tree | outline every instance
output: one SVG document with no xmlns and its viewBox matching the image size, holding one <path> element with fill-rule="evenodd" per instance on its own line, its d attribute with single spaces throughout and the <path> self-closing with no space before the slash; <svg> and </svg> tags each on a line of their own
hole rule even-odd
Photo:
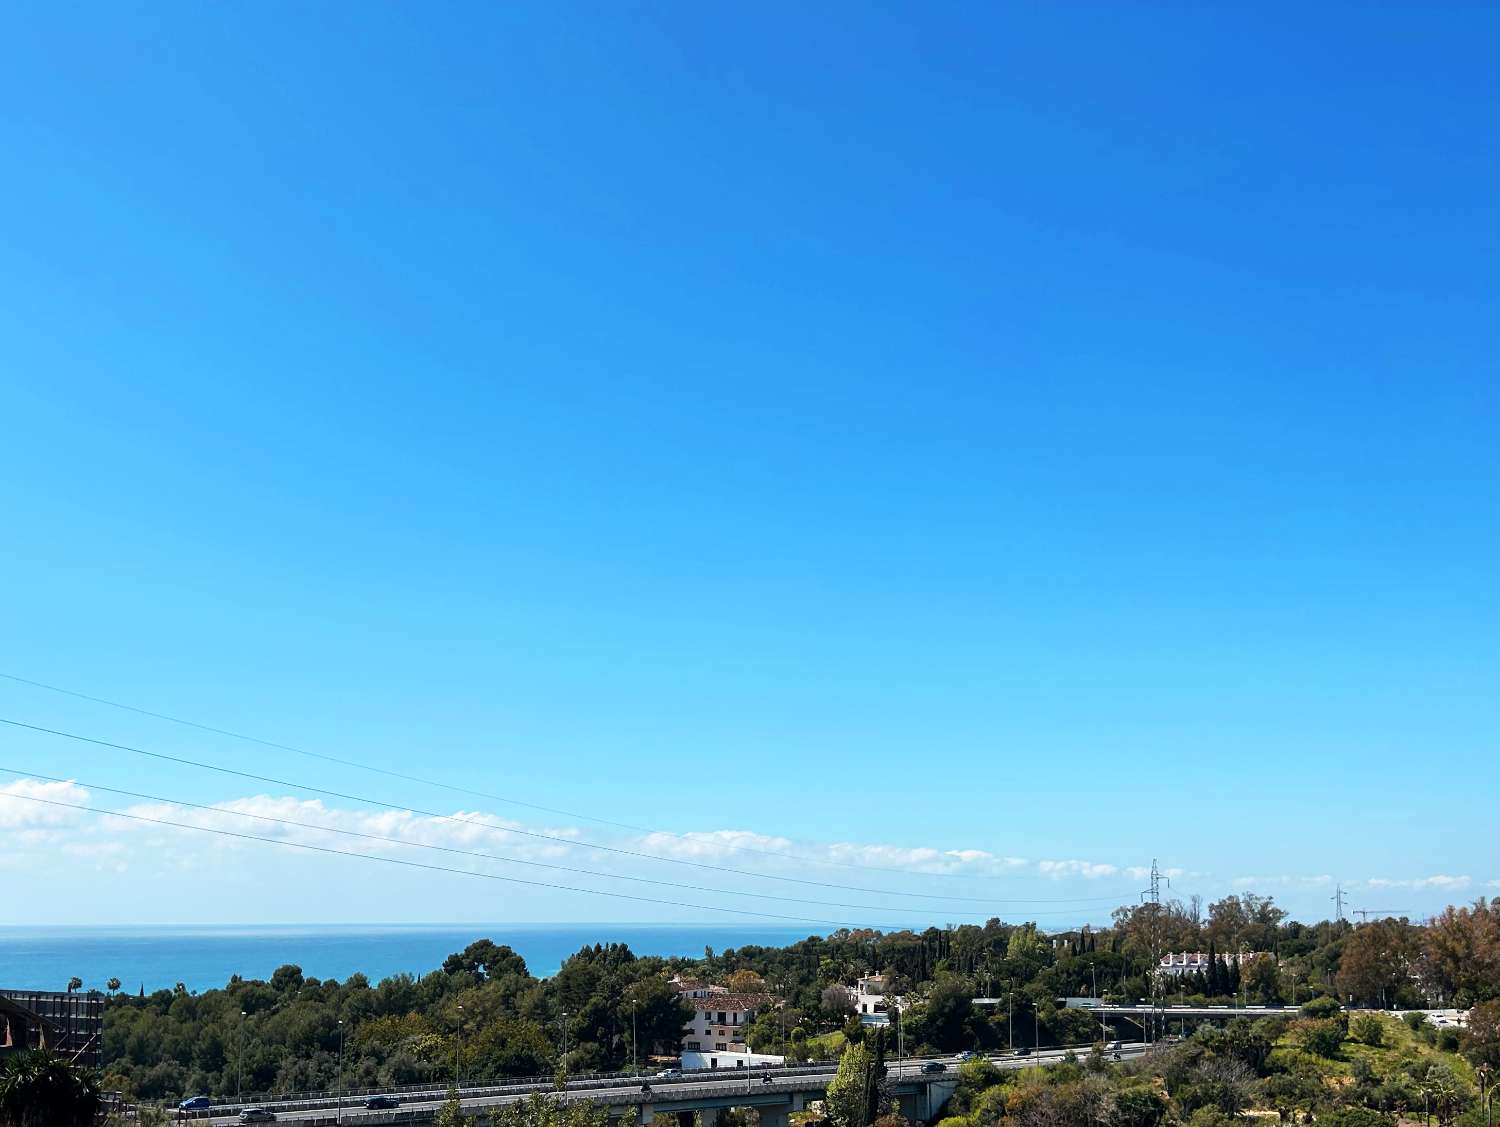
<svg viewBox="0 0 1500 1127">
<path fill-rule="evenodd" d="M 507 945 L 498 945 L 489 939 L 482 939 L 469 944 L 462 952 L 449 955 L 443 964 L 443 970 L 450 974 L 466 971 L 474 974 L 482 980 L 492 980 L 508 974 L 526 976 L 528 971 L 524 958 Z"/>
<path fill-rule="evenodd" d="M 821 1009 L 829 1020 L 841 1024 L 847 1017 L 855 1012 L 854 1003 L 847 988 L 841 985 L 835 984 L 824 988 L 820 996 Z"/>
<path fill-rule="evenodd" d="M 1476 1066 L 1487 1065 L 1493 1068 L 1500 1068 L 1500 999 L 1475 1005 L 1469 1012 L 1463 1046 L 1464 1055 Z"/>
<path fill-rule="evenodd" d="M 847 1047 L 841 1058 L 836 1075 L 829 1085 L 825 1102 L 827 1118 L 833 1127 L 870 1127 L 879 1109 L 871 1097 L 876 1066 L 876 1057 L 865 1044 L 855 1044 Z"/>
<path fill-rule="evenodd" d="M 77 1068 L 62 1059 L 40 1050 L 15 1054 L 0 1062 L 0 1127 L 92 1127 L 101 1110 L 101 1099 L 98 1084 L 92 1073 Z"/>
<path fill-rule="evenodd" d="M 729 990 L 736 993 L 762 993 L 765 989 L 765 981 L 762 976 L 747 968 L 741 968 L 730 975 L 726 983 Z"/>
<path fill-rule="evenodd" d="M 658 975 L 636 981 L 625 990 L 617 1014 L 620 1029 L 629 1036 L 633 1017 L 634 1035 L 638 1037 L 641 1050 L 640 1060 L 653 1053 L 677 1054 L 680 1050 L 684 1027 L 693 1017 L 693 1008 L 684 1002 L 667 981 Z"/>
<path fill-rule="evenodd" d="M 463 1127 L 464 1117 L 461 1102 L 456 1091 L 450 1088 L 444 1101 L 440 1106 L 435 1117 L 436 1127 Z"/>
<path fill-rule="evenodd" d="M 1417 952 L 1414 930 L 1403 920 L 1383 919 L 1363 924 L 1355 928 L 1344 941 L 1335 984 L 1341 997 L 1353 997 L 1358 1003 L 1385 1008 L 1396 1003 L 1397 992 L 1407 985 Z"/>
<path fill-rule="evenodd" d="M 929 993 L 926 1005 L 926 1036 L 938 1049 L 951 1051 L 967 1047 L 970 1040 L 968 1024 L 972 1010 L 973 988 L 969 982 L 956 976 L 943 975 Z"/>
<path fill-rule="evenodd" d="M 118 993 L 121 988 L 121 980 L 117 977 L 112 977 L 107 980 L 106 986 L 108 991 L 113 994 Z"/>
<path fill-rule="evenodd" d="M 1242 967 L 1242 985 L 1247 995 L 1261 1003 L 1275 1003 L 1280 1001 L 1280 977 L 1275 957 L 1268 954 L 1259 954 L 1245 961 Z"/>
<path fill-rule="evenodd" d="M 67 986 L 67 993 L 71 994 L 76 990 L 81 989 L 83 985 L 83 981 L 79 976 L 74 976 L 69 979 Z"/>
<path fill-rule="evenodd" d="M 1481 897 L 1469 908 L 1447 907 L 1425 931 L 1424 967 L 1429 985 L 1461 1007 L 1500 996 L 1500 899 L 1492 903 Z"/>
</svg>

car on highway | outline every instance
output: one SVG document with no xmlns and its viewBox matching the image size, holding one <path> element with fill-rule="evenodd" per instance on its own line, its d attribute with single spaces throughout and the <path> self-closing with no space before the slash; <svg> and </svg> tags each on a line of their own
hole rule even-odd
<svg viewBox="0 0 1500 1127">
<path fill-rule="evenodd" d="M 960 1062 L 966 1062 L 977 1059 L 979 1054 L 971 1050 L 963 1050 L 956 1054 L 956 1059 Z"/>
<path fill-rule="evenodd" d="M 238 1118 L 240 1123 L 251 1123 L 272 1122 L 276 1120 L 275 1114 L 266 1108 L 253 1106 L 244 1108 L 240 1112 Z"/>
<path fill-rule="evenodd" d="M 1028 1056 L 1032 1054 L 1032 1049 L 1028 1047 L 1021 1047 L 1014 1050 L 1014 1056 Z"/>
<path fill-rule="evenodd" d="M 364 1108 L 374 1110 L 387 1110 L 394 1109 L 400 1106 L 400 1100 L 394 1096 L 378 1094 L 368 1097 L 364 1102 Z"/>
<path fill-rule="evenodd" d="M 927 1061 L 921 1066 L 921 1072 L 927 1074 L 946 1072 L 946 1065 L 940 1061 Z"/>
<path fill-rule="evenodd" d="M 683 1072 L 678 1068 L 667 1068 L 660 1071 L 656 1074 L 657 1078 L 662 1079 L 674 1079 L 681 1078 Z"/>
<path fill-rule="evenodd" d="M 210 1097 L 206 1095 L 196 1095 L 183 1099 L 178 1105 L 178 1109 L 184 1111 L 201 1110 L 209 1108 L 212 1102 Z"/>
<path fill-rule="evenodd" d="M 1120 1049 L 1123 1043 L 1119 1040 L 1114 1040 L 1109 1043 L 1107 1047 L 1112 1050 Z"/>
</svg>

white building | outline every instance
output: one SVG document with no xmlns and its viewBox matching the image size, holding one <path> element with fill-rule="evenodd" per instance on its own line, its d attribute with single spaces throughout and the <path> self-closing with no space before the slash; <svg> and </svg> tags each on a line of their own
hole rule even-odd
<svg viewBox="0 0 1500 1127">
<path fill-rule="evenodd" d="M 681 1055 L 681 1066 L 683 1070 L 702 1069 L 716 1069 L 753 1068 L 780 1065 L 784 1063 L 785 1058 L 777 1055 L 753 1053 L 747 1049 L 743 1052 L 709 1052 L 690 1050 L 684 1050 Z"/>
<path fill-rule="evenodd" d="M 1207 974 L 1211 961 L 1210 956 L 1204 952 L 1180 952 L 1163 955 L 1158 963 L 1158 973 L 1166 976 L 1177 977 L 1201 972 Z M 1224 953 L 1215 956 L 1225 964 L 1240 965 L 1256 957 L 1256 953 Z"/>
<path fill-rule="evenodd" d="M 873 974 L 860 977 L 854 986 L 845 988 L 861 1022 L 868 1025 L 883 1025 L 889 1023 L 889 1014 L 893 1007 L 899 1011 L 905 1005 L 902 998 L 887 995 L 887 978 L 883 975 Z"/>
<path fill-rule="evenodd" d="M 686 1051 L 716 1053 L 749 1053 L 742 1030 L 754 1020 L 755 1014 L 772 1004 L 773 998 L 764 994 L 735 994 L 720 990 L 699 997 L 683 996 L 694 1008 L 693 1017 L 684 1028 L 683 1043 Z"/>
<path fill-rule="evenodd" d="M 716 994 L 728 994 L 728 989 L 722 986 L 695 979 L 686 979 L 679 975 L 670 979 L 669 983 L 680 996 L 687 1000 L 701 999 Z"/>
</svg>

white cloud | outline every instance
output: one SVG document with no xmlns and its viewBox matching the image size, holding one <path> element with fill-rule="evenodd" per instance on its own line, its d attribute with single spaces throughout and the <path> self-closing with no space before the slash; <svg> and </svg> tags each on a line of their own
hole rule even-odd
<svg viewBox="0 0 1500 1127">
<path fill-rule="evenodd" d="M 0 786 L 0 827 L 9 830 L 22 830 L 73 825 L 83 816 L 83 812 L 45 803 L 59 802 L 77 806 L 88 805 L 89 791 L 73 782 L 47 782 L 25 778 Z M 37 798 L 44 801 L 27 801 Z"/>
<path fill-rule="evenodd" d="M 1369 878 L 1362 883 L 1367 887 L 1373 889 L 1409 889 L 1413 890 L 1434 889 L 1449 891 L 1454 891 L 1466 888 L 1472 883 L 1472 877 L 1465 875 L 1434 874 L 1426 877 L 1414 878 Z"/>
<path fill-rule="evenodd" d="M 1077 878 L 1092 880 L 1120 875 L 1121 870 L 1113 864 L 1080 860 L 1042 860 L 1037 863 L 1037 869 L 1041 875 L 1050 879 L 1060 879 Z"/>
<path fill-rule="evenodd" d="M 784 867 L 806 866 L 807 861 L 861 867 L 903 869 L 922 874 L 948 874 L 983 876 L 1016 874 L 1031 865 L 1023 858 L 1003 856 L 979 849 L 951 849 L 851 843 L 810 844 L 744 830 L 722 829 L 679 833 L 656 832 L 643 836 L 632 846 L 642 852 L 683 859 L 742 867 L 764 868 L 768 864 L 780 864 Z"/>
<path fill-rule="evenodd" d="M 1237 876 L 1230 882 L 1233 887 L 1250 889 L 1274 887 L 1294 888 L 1321 888 L 1333 886 L 1335 878 L 1328 874 L 1306 875 L 1283 875 L 1256 875 Z"/>
</svg>

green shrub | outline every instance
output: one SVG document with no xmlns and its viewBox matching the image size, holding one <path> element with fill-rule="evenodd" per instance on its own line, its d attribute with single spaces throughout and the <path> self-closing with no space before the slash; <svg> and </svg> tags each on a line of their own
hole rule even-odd
<svg viewBox="0 0 1500 1127">
<path fill-rule="evenodd" d="M 1318 1127 L 1395 1127 L 1395 1117 L 1364 1107 L 1349 1107 L 1319 1115 L 1316 1120 Z"/>
<path fill-rule="evenodd" d="M 1344 1037 L 1344 1031 L 1342 1023 L 1336 1019 L 1331 1018 L 1320 1020 L 1303 1020 L 1293 1029 L 1298 1045 L 1305 1051 L 1314 1055 L 1330 1059 L 1337 1059 Z"/>
<path fill-rule="evenodd" d="M 1314 1018 L 1329 1018 L 1340 1012 L 1342 1008 L 1336 999 L 1326 996 L 1320 996 L 1309 1001 L 1301 1006 L 1301 1012 L 1305 1017 Z"/>
<path fill-rule="evenodd" d="M 1385 1029 L 1383 1020 L 1375 1014 L 1366 1013 L 1355 1016 L 1350 1022 L 1350 1034 L 1353 1039 L 1371 1047 L 1378 1047 L 1383 1044 Z"/>
</svg>

